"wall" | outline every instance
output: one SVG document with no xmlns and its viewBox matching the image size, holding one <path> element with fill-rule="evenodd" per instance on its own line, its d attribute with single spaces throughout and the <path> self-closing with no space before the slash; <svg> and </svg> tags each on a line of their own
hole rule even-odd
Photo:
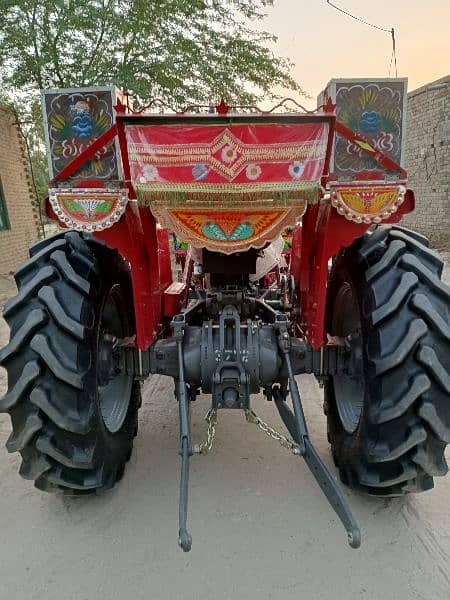
<svg viewBox="0 0 450 600">
<path fill-rule="evenodd" d="M 408 186 L 414 190 L 416 198 L 416 211 L 402 220 L 402 224 L 416 230 L 430 238 L 431 244 L 436 247 L 450 248 L 450 75 L 408 93 L 407 123 L 405 153 L 405 167 L 408 173 Z"/>
<path fill-rule="evenodd" d="M 10 230 L 0 230 L 0 274 L 5 275 L 15 270 L 19 263 L 28 258 L 28 249 L 38 238 L 38 217 L 32 190 L 29 166 L 24 142 L 17 125 L 14 113 L 7 107 L 0 105 L 0 174 L 10 226 Z"/>
</svg>

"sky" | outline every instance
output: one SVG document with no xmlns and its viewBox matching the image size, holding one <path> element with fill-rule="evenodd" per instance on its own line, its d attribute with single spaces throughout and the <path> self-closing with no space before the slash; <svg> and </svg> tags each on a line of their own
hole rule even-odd
<svg viewBox="0 0 450 600">
<path fill-rule="evenodd" d="M 295 64 L 291 74 L 313 98 L 301 102 L 308 108 L 315 108 L 317 95 L 332 77 L 387 77 L 392 47 L 391 37 L 389 33 L 376 30 L 350 18 L 330 7 L 325 0 L 275 0 L 273 7 L 267 9 L 268 16 L 263 23 L 264 30 L 277 35 L 276 54 L 290 58 Z M 333 0 L 334 4 L 373 24 L 388 29 L 394 27 L 396 36 L 398 77 L 408 77 L 408 87 L 409 91 L 450 74 L 450 0 Z M 391 77 L 396 73 L 391 69 Z"/>
</svg>

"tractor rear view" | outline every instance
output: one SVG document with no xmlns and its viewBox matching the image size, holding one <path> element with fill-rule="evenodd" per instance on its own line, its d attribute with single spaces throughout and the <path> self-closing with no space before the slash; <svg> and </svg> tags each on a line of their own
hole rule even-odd
<svg viewBox="0 0 450 600">
<path fill-rule="evenodd" d="M 137 432 L 141 381 L 156 373 L 173 377 L 179 411 L 181 472 L 180 480 L 179 543 L 185 552 L 192 547 L 187 525 L 189 458 L 211 449 L 219 412 L 236 410 L 305 462 L 343 524 L 352 548 L 360 546 L 360 531 L 341 488 L 325 466 L 309 438 L 296 374 L 313 373 L 324 388 L 324 405 L 332 454 L 343 483 L 368 494 L 384 497 L 432 489 L 434 477 L 448 472 L 443 452 L 450 439 L 450 289 L 441 281 L 442 261 L 423 237 L 397 225 L 403 215 L 414 210 L 414 198 L 398 156 L 404 113 L 388 106 L 384 113 L 373 109 L 375 87 L 386 103 L 394 98 L 397 79 L 384 83 L 360 83 L 346 87 L 344 111 L 330 97 L 315 111 L 287 110 L 285 101 L 268 113 L 252 107 L 206 106 L 162 113 L 157 102 L 136 113 L 116 99 L 114 89 L 52 90 L 43 94 L 52 181 L 45 211 L 62 227 L 56 235 L 37 242 L 15 274 L 19 293 L 5 305 L 4 316 L 11 329 L 10 343 L 0 351 L 0 362 L 8 371 L 8 391 L 0 401 L 0 411 L 10 413 L 13 429 L 6 448 L 22 455 L 20 474 L 42 490 L 69 495 L 95 494 L 111 489 L 122 477 Z M 196 444 L 191 435 L 190 410 L 199 392 L 211 395 L 207 441 Z M 261 391 L 278 411 L 289 433 L 279 433 L 259 418 L 251 398 Z M 188 245 L 181 278 L 173 278 L 173 249 L 168 231 Z M 289 227 L 293 233 L 290 255 L 283 261 L 281 235 Z"/>
</svg>

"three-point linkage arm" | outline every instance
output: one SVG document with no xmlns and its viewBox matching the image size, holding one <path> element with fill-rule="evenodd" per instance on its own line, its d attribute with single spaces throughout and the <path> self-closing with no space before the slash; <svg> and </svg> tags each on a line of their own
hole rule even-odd
<svg viewBox="0 0 450 600">
<path fill-rule="evenodd" d="M 269 309 L 267 314 L 277 336 L 278 348 L 286 367 L 289 391 L 291 396 L 294 412 L 290 410 L 285 401 L 285 395 L 279 387 L 272 386 L 273 398 L 282 419 L 296 444 L 295 453 L 303 457 L 308 467 L 334 510 L 346 529 L 350 546 L 357 549 L 361 542 L 360 530 L 347 501 L 338 484 L 334 479 L 321 459 L 310 440 L 297 384 L 295 380 L 291 357 L 291 339 L 289 333 L 290 322 L 286 314 Z M 190 399 L 189 389 L 185 379 L 184 351 L 183 346 L 184 338 L 188 331 L 187 326 L 193 315 L 203 306 L 204 302 L 200 301 L 172 319 L 172 328 L 177 350 L 177 360 L 176 393 L 179 405 L 181 470 L 179 502 L 179 545 L 186 553 L 191 549 L 192 539 L 186 528 L 187 517 L 188 497 L 189 460 L 193 452 L 190 427 L 190 413 L 189 409 Z"/>
<path fill-rule="evenodd" d="M 180 441 L 181 469 L 179 500 L 179 544 L 183 551 L 187 552 L 191 550 L 192 538 L 187 529 L 188 488 L 189 472 L 189 459 L 192 453 L 189 408 L 189 399 L 186 383 L 184 377 L 183 344 L 183 340 L 185 323 L 184 314 L 179 314 L 172 322 L 173 332 L 177 343 L 178 363 L 178 379 L 176 382 L 176 392 L 179 405 Z"/>
<path fill-rule="evenodd" d="M 290 337 L 288 331 L 288 324 L 286 315 L 279 313 L 275 322 L 278 330 L 278 344 L 287 366 L 289 387 L 294 413 L 289 409 L 279 388 L 273 388 L 273 397 L 281 417 L 295 442 L 299 444 L 299 455 L 303 457 L 308 467 L 347 531 L 349 545 L 353 548 L 359 548 L 361 541 L 361 535 L 359 527 L 352 513 L 349 505 L 339 486 L 331 475 L 312 444 L 309 437 L 298 388 L 293 372 L 290 354 Z"/>
<path fill-rule="evenodd" d="M 183 551 L 187 552 L 190 551 L 192 544 L 192 538 L 187 529 L 188 492 L 189 472 L 189 458 L 193 455 L 190 425 L 190 399 L 187 385 L 185 379 L 184 358 L 183 353 L 183 342 L 186 326 L 190 318 L 194 315 L 203 307 L 205 303 L 203 299 L 200 299 L 184 311 L 173 318 L 171 325 L 174 337 L 176 341 L 177 347 L 178 376 L 175 381 L 176 394 L 179 405 L 180 441 L 181 469 L 179 500 L 179 544 Z"/>
</svg>

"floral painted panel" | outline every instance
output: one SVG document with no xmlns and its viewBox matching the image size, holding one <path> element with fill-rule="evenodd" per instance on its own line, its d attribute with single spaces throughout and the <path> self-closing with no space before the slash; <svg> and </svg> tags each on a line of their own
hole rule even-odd
<svg viewBox="0 0 450 600">
<path fill-rule="evenodd" d="M 347 82 L 336 82 L 335 98 L 337 119 L 344 123 L 348 127 L 365 138 L 378 150 L 386 154 L 400 165 L 402 157 L 402 147 L 404 111 L 406 84 L 405 80 L 385 80 L 387 81 Z M 337 177 L 347 177 L 359 172 L 366 171 L 380 170 L 380 166 L 374 159 L 362 152 L 360 148 L 344 138 L 337 136 L 335 144 L 334 164 Z"/>
<path fill-rule="evenodd" d="M 87 90 L 48 90 L 43 93 L 43 108 L 49 159 L 50 177 L 54 177 L 59 173 L 86 148 L 105 132 L 114 123 L 114 115 L 113 106 L 116 102 L 115 88 L 98 88 Z M 84 179 L 102 179 L 107 180 L 119 178 L 116 147 L 115 142 L 111 141 L 95 154 L 92 160 L 88 161 L 75 176 Z"/>
</svg>

